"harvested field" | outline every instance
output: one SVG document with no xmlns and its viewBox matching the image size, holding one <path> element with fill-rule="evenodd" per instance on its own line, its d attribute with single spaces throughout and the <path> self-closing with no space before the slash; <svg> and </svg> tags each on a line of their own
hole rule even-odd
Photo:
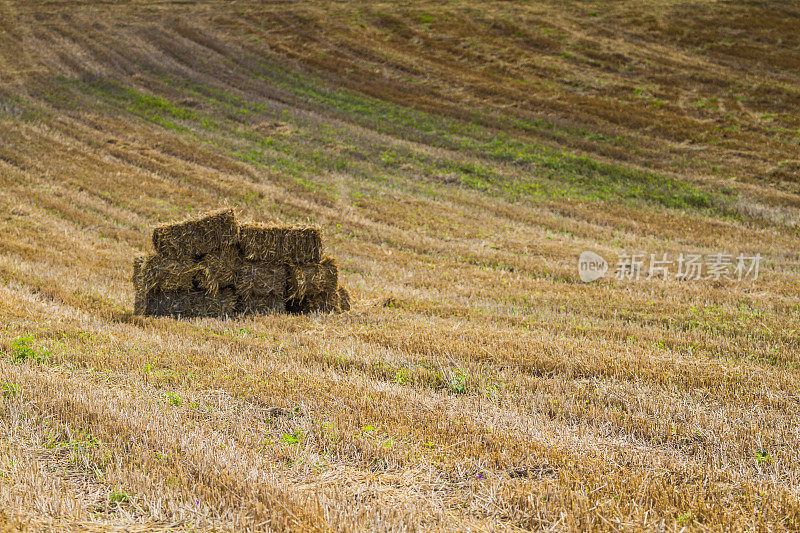
<svg viewBox="0 0 800 533">
<path fill-rule="evenodd" d="M 0 527 L 34 531 L 790 531 L 800 529 L 800 44 L 798 3 L 710 1 L 309 2 L 0 0 Z M 650 276 L 647 267 L 667 255 L 672 273 L 691 256 L 722 268 L 722 276 Z M 578 257 L 588 249 L 608 261 L 608 274 L 592 283 L 579 282 Z M 736 278 L 737 257 L 762 257 L 757 277 Z M 338 290 L 324 268 L 296 267 L 336 256 Z M 617 265 L 644 259 L 639 278 L 617 274 Z M 198 223 L 198 214 L 216 211 L 213 223 Z M 245 223 L 237 236 L 230 209 Z M 285 262 L 285 242 L 299 252 Z"/>
</svg>

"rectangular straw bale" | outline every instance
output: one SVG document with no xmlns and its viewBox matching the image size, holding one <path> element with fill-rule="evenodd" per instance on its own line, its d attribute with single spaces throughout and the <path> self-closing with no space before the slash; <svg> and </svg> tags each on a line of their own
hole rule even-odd
<svg viewBox="0 0 800 533">
<path fill-rule="evenodd" d="M 321 292 L 333 292 L 339 287 L 339 271 L 338 264 L 335 258 L 331 257 L 324 257 L 320 263 L 323 273 L 320 285 Z"/>
<path fill-rule="evenodd" d="M 153 244 L 156 251 L 165 257 L 176 259 L 197 258 L 201 256 L 218 250 L 226 246 L 235 246 L 238 241 L 238 226 L 233 209 L 228 208 L 215 211 L 182 221 L 178 223 L 162 225 L 155 228 L 153 232 Z"/>
<path fill-rule="evenodd" d="M 348 311 L 351 309 L 349 293 L 344 287 L 340 286 L 332 290 L 327 289 L 321 293 L 311 298 L 312 304 L 317 306 L 317 310 L 326 312 L 331 311 L 337 312 Z"/>
<path fill-rule="evenodd" d="M 255 224 L 243 224 L 240 229 L 240 246 L 246 259 L 253 261 L 272 263 L 283 263 L 286 259 L 283 252 L 284 235 L 289 228 L 281 226 L 266 226 Z"/>
<path fill-rule="evenodd" d="M 338 312 L 340 311 L 338 290 L 334 290 L 316 294 L 316 295 L 308 297 L 309 303 L 310 311 L 329 312 L 333 311 Z"/>
<path fill-rule="evenodd" d="M 203 291 L 175 291 L 161 292 L 157 291 L 151 292 L 146 296 L 145 314 L 152 316 L 195 317 L 213 317 L 230 316 L 236 313 L 237 299 L 233 290 L 225 289 L 214 295 L 210 295 Z"/>
<path fill-rule="evenodd" d="M 286 311 L 285 302 L 284 298 L 271 294 L 251 294 L 240 295 L 239 310 L 246 314 L 267 314 Z"/>
<path fill-rule="evenodd" d="M 166 292 L 154 291 L 147 294 L 145 310 L 145 315 L 152 316 L 163 316 L 186 317 L 197 316 L 199 310 L 202 306 L 206 295 L 201 291 L 172 291 Z"/>
<path fill-rule="evenodd" d="M 284 255 L 289 258 L 289 261 L 296 264 L 301 264 L 316 263 L 320 261 L 323 249 L 321 235 L 319 229 L 310 227 L 297 227 L 290 230 L 284 235 L 283 250 Z"/>
<path fill-rule="evenodd" d="M 240 230 L 240 244 L 246 258 L 255 261 L 302 264 L 319 262 L 322 255 L 322 241 L 319 229 L 310 227 L 268 226 L 256 224 L 244 224 Z"/>
<path fill-rule="evenodd" d="M 285 296 L 287 280 L 286 279 L 287 272 L 285 266 L 261 261 L 243 261 L 237 274 L 236 281 L 236 286 L 237 290 L 240 295 L 257 295 L 262 296 L 271 295 L 283 300 Z"/>
<path fill-rule="evenodd" d="M 338 312 L 341 311 L 339 294 L 337 290 L 308 295 L 300 299 L 291 299 L 287 300 L 286 305 L 287 310 L 297 313 L 326 312 L 334 311 Z"/>
<path fill-rule="evenodd" d="M 302 299 L 308 296 L 312 296 L 326 292 L 334 292 L 338 286 L 338 266 L 334 258 L 326 257 L 319 263 L 301 265 L 291 264 L 287 266 L 287 298 Z"/>
<path fill-rule="evenodd" d="M 220 291 L 214 301 L 214 306 L 213 311 L 218 311 L 215 313 L 211 313 L 207 316 L 215 316 L 228 317 L 236 315 L 238 312 L 238 308 L 239 300 L 234 289 L 230 288 L 227 288 Z"/>
<path fill-rule="evenodd" d="M 132 280 L 135 286 L 139 281 L 140 275 L 142 267 L 148 256 L 138 256 L 134 258 L 133 265 L 133 271 Z"/>
<path fill-rule="evenodd" d="M 212 294 L 223 288 L 234 286 L 243 261 L 238 251 L 238 247 L 225 246 L 219 250 L 205 255 L 199 262 L 202 269 L 198 277 L 198 286 L 203 289 Z"/>
<path fill-rule="evenodd" d="M 230 288 L 225 288 L 214 294 L 203 293 L 203 298 L 199 300 L 196 308 L 194 309 L 195 313 L 190 316 L 205 317 L 226 317 L 233 316 L 237 313 L 238 307 L 238 299 L 234 290 Z"/>
<path fill-rule="evenodd" d="M 153 254 L 142 259 L 137 268 L 135 264 L 135 284 L 137 289 L 146 293 L 153 291 L 170 292 L 190 290 L 194 289 L 195 280 L 203 268 L 193 261 L 169 259 L 157 254 Z"/>
</svg>

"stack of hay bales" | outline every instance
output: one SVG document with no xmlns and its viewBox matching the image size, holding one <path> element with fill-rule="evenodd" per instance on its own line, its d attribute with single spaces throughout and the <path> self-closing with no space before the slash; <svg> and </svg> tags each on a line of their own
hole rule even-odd
<svg viewBox="0 0 800 533">
<path fill-rule="evenodd" d="M 272 312 L 286 312 L 341 311 L 350 309 L 349 296 L 345 288 L 339 285 L 337 264 L 333 258 L 323 256 L 321 235 L 318 229 L 305 227 L 267 226 L 252 224 L 238 225 L 233 209 L 224 209 L 178 223 L 157 227 L 153 233 L 153 245 L 157 253 L 135 259 L 133 280 L 136 294 L 135 314 L 155 316 L 198 317 L 222 317 L 240 314 L 260 314 Z"/>
</svg>

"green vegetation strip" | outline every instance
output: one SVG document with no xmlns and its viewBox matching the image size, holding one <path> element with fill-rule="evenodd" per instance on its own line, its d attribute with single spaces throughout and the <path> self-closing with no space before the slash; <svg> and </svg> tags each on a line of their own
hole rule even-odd
<svg viewBox="0 0 800 533">
<path fill-rule="evenodd" d="M 588 156 L 570 153 L 490 129 L 475 122 L 466 122 L 400 106 L 345 89 L 333 89 L 310 77 L 287 71 L 278 66 L 262 64 L 261 79 L 292 94 L 308 106 L 385 134 L 442 148 L 472 158 L 470 162 L 458 161 L 393 146 L 358 146 L 368 160 L 392 173 L 403 174 L 405 170 L 438 180 L 445 178 L 462 186 L 502 196 L 512 201 L 562 198 L 583 201 L 642 203 L 680 209 L 723 209 L 730 199 L 717 192 L 706 190 L 665 175 L 595 160 Z M 337 126 L 311 127 L 295 116 L 205 85 L 192 85 L 161 75 L 166 90 L 203 100 L 203 109 L 199 110 L 110 80 L 96 79 L 89 81 L 63 80 L 51 96 L 65 104 L 70 92 L 88 94 L 123 109 L 142 119 L 215 145 L 230 152 L 236 158 L 293 177 L 300 186 L 310 189 L 317 187 L 312 180 L 319 171 L 351 172 L 367 179 L 366 173 L 355 168 L 347 154 L 331 155 L 318 149 L 337 137 L 348 136 L 348 131 L 335 131 Z M 264 120 L 277 116 L 299 126 L 294 138 L 264 135 L 243 128 L 241 118 L 255 114 L 264 115 Z"/>
</svg>

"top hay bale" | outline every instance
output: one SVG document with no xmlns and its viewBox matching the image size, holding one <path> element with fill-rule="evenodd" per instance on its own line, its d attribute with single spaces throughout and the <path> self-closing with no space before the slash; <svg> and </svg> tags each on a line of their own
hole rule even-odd
<svg viewBox="0 0 800 533">
<path fill-rule="evenodd" d="M 235 246 L 238 240 L 239 227 L 233 209 L 228 208 L 212 212 L 174 224 L 168 224 L 156 227 L 153 232 L 153 244 L 156 251 L 164 257 L 177 260 L 195 259 L 226 247 Z"/>
<path fill-rule="evenodd" d="M 257 224 L 245 224 L 241 226 L 239 236 L 240 246 L 247 260 L 274 263 L 306 264 L 319 263 L 322 257 L 322 242 L 320 230 L 312 227 L 272 226 L 265 226 Z"/>
</svg>

